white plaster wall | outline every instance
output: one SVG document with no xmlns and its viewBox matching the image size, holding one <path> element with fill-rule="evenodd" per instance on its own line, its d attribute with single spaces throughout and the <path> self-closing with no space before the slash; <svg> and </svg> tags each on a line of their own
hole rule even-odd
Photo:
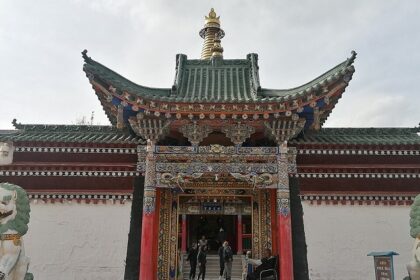
<svg viewBox="0 0 420 280">
<path fill-rule="evenodd" d="M 303 202 L 304 221 L 308 251 L 308 261 L 311 280 L 365 280 L 371 280 L 375 279 L 374 273 L 373 258 L 365 256 L 372 251 L 386 251 L 391 250 L 397 252 L 401 255 L 394 257 L 395 280 L 403 279 L 407 274 L 405 266 L 410 260 L 410 255 L 414 240 L 409 236 L 409 216 L 410 206 L 388 206 L 312 205 L 308 202 Z"/>
<path fill-rule="evenodd" d="M 34 275 L 35 279 L 50 280 L 82 280 L 86 279 L 105 280 L 114 280 L 123 279 L 131 209 L 131 203 L 119 204 L 121 203 L 93 204 L 63 203 L 47 204 L 39 203 L 31 203 L 31 218 L 28 232 L 24 239 L 27 254 L 31 259 L 30 270 Z"/>
</svg>

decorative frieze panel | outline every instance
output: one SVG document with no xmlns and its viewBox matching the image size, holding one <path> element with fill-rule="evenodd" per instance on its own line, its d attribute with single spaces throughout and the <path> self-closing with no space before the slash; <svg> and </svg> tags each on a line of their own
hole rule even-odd
<svg viewBox="0 0 420 280">
<path fill-rule="evenodd" d="M 237 154 L 256 155 L 273 155 L 278 153 L 278 147 L 238 147 L 236 148 Z"/>
<path fill-rule="evenodd" d="M 193 146 L 198 146 L 199 143 L 210 134 L 213 130 L 209 125 L 202 124 L 200 125 L 195 121 L 192 123 L 185 124 L 179 128 L 179 130 L 189 141 Z"/>
<path fill-rule="evenodd" d="M 198 153 L 198 147 L 196 146 L 156 146 L 155 151 L 158 154 L 189 154 Z"/>
<path fill-rule="evenodd" d="M 319 205 L 323 204 L 328 205 L 384 205 L 395 206 L 410 205 L 414 202 L 415 195 L 402 195 L 380 194 L 340 194 L 305 194 L 300 196 L 301 200 L 304 201 Z"/>
<path fill-rule="evenodd" d="M 105 154 L 103 153 L 110 154 L 136 154 L 136 148 L 104 148 L 96 147 L 92 148 L 84 147 L 79 147 L 75 146 L 71 147 L 29 147 L 21 146 L 15 148 L 15 152 L 26 152 L 49 153 L 96 153 Z"/>
<path fill-rule="evenodd" d="M 214 145 L 206 146 L 202 146 L 198 147 L 199 150 L 197 151 L 201 154 L 234 154 L 236 151 L 236 147 L 232 146 L 224 146 L 216 144 Z"/>
<path fill-rule="evenodd" d="M 141 174 L 136 171 L 78 171 L 56 170 L 52 171 L 40 170 L 0 170 L 0 176 L 46 176 L 50 177 L 54 176 L 73 177 L 131 177 L 138 176 Z"/>
<path fill-rule="evenodd" d="M 161 187 L 164 186 L 172 187 L 176 186 L 182 188 L 181 184 L 184 184 L 190 182 L 191 180 L 200 178 L 203 174 L 204 173 L 197 173 L 191 174 L 179 173 L 175 174 L 171 173 L 161 173 L 163 174 L 158 173 L 157 176 L 157 186 Z"/>
<path fill-rule="evenodd" d="M 379 150 L 353 149 L 298 149 L 298 154 L 309 155 L 349 155 L 372 156 L 390 156 L 388 155 L 397 156 L 407 156 L 420 155 L 420 150 L 385 150 L 377 149 Z"/>
<path fill-rule="evenodd" d="M 355 179 L 359 178 L 368 179 L 409 179 L 420 178 L 420 173 L 378 173 L 380 172 L 374 173 L 361 173 L 363 172 L 357 173 L 350 172 L 348 173 L 301 173 L 290 175 L 299 178 L 304 178 L 321 179 L 323 178 L 328 179 L 351 178 Z"/>
<path fill-rule="evenodd" d="M 69 204 L 74 203 L 99 204 L 97 203 L 108 204 L 114 204 L 117 202 L 123 204 L 127 201 L 132 201 L 132 194 L 106 193 L 29 193 L 28 195 L 31 203 L 53 203 L 63 203 Z"/>
<path fill-rule="evenodd" d="M 239 180 L 244 181 L 254 187 L 252 188 L 259 187 L 263 187 L 267 188 L 276 187 L 276 184 L 278 180 L 278 178 L 274 175 L 266 173 L 260 175 L 251 173 L 249 174 L 234 173 L 230 173 L 233 177 Z"/>
<path fill-rule="evenodd" d="M 249 125 L 238 122 L 238 123 L 222 127 L 222 132 L 237 146 L 239 146 L 243 144 L 247 138 L 248 138 L 255 132 L 255 128 Z"/>
<path fill-rule="evenodd" d="M 191 174 L 196 173 L 204 173 L 208 172 L 213 173 L 243 173 L 247 174 L 250 173 L 261 174 L 263 173 L 276 174 L 278 169 L 277 164 L 271 163 L 209 163 L 156 163 L 156 169 L 158 172 L 181 173 Z"/>
<path fill-rule="evenodd" d="M 244 195 L 255 195 L 258 191 L 259 190 L 245 189 L 234 189 L 220 188 L 216 188 L 198 189 L 192 188 L 190 189 L 185 189 L 185 194 L 204 195 L 202 196 L 209 195 L 231 195 L 235 196 Z"/>
<path fill-rule="evenodd" d="M 270 155 L 277 154 L 279 151 L 278 147 L 245 147 L 225 146 L 214 144 L 216 145 L 202 146 L 197 147 L 191 146 L 156 146 L 155 151 L 156 153 L 169 154 L 226 154 L 255 155 Z M 142 145 L 138 147 L 143 147 Z"/>
<path fill-rule="evenodd" d="M 285 169 L 281 172 L 286 178 L 288 173 L 296 173 L 296 148 L 291 148 L 283 151 L 278 147 L 241 147 L 214 145 L 208 146 L 200 146 L 196 147 L 192 146 L 158 146 L 154 147 L 156 162 L 156 172 L 165 175 L 159 179 L 159 186 L 179 186 L 179 183 L 185 183 L 194 175 L 206 173 L 216 174 L 215 183 L 217 180 L 217 174 L 230 174 L 239 180 L 250 184 L 256 187 L 270 187 L 279 182 L 278 176 L 271 176 L 277 174 L 279 157 L 283 157 L 283 165 Z M 145 169 L 146 154 L 143 146 L 139 146 L 138 151 L 138 158 L 137 171 L 144 173 Z M 280 156 L 280 152 L 284 153 Z"/>
</svg>

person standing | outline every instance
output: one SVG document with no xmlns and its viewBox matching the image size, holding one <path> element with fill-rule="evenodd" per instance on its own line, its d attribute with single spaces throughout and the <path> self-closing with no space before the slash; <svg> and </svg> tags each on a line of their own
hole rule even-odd
<svg viewBox="0 0 420 280">
<path fill-rule="evenodd" d="M 223 244 L 223 248 L 224 266 L 224 276 L 226 280 L 231 280 L 232 267 L 233 257 L 233 253 L 232 249 L 229 245 L 228 241 L 225 241 Z"/>
<path fill-rule="evenodd" d="M 223 227 L 220 227 L 218 233 L 218 240 L 219 244 L 223 245 L 223 243 L 226 239 L 226 233 Z"/>
<path fill-rule="evenodd" d="M 219 260 L 220 271 L 219 275 L 219 280 L 221 280 L 223 276 L 224 272 L 224 266 L 225 268 L 224 263 L 225 263 L 224 258 L 224 248 L 223 243 L 220 243 L 221 245 L 218 250 Z"/>
<path fill-rule="evenodd" d="M 199 247 L 201 248 L 199 249 L 197 259 L 199 268 L 199 272 L 197 280 L 201 279 L 200 278 L 201 275 L 203 280 L 205 279 L 206 267 L 206 261 L 207 263 L 206 256 L 206 246 L 204 245 Z"/>
<path fill-rule="evenodd" d="M 208 241 L 205 236 L 206 235 L 202 235 L 201 239 L 199 240 L 198 244 L 200 247 L 203 246 L 208 246 Z"/>
<path fill-rule="evenodd" d="M 197 262 L 198 250 L 197 245 L 195 242 L 192 244 L 192 248 L 190 248 L 187 258 L 187 262 L 188 260 L 190 264 L 190 269 L 189 278 L 190 280 L 194 280 L 196 275 L 196 270 Z"/>
</svg>

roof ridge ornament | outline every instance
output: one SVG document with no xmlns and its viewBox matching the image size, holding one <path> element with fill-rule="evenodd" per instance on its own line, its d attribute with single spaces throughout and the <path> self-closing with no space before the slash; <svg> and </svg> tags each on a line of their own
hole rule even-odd
<svg viewBox="0 0 420 280">
<path fill-rule="evenodd" d="M 92 60 L 91 57 L 87 56 L 87 54 L 88 50 L 86 49 L 85 49 L 81 52 L 82 54 L 82 56 L 84 60 L 86 63 L 91 61 Z"/>
<path fill-rule="evenodd" d="M 356 59 L 357 53 L 356 51 L 352 50 L 351 53 L 351 57 L 347 59 L 346 67 L 347 66 L 349 66 L 354 63 L 355 59 Z"/>
<path fill-rule="evenodd" d="M 19 129 L 23 127 L 24 126 L 20 123 L 18 123 L 16 118 L 15 117 L 12 121 L 12 123 L 14 127 L 14 128 Z"/>
</svg>

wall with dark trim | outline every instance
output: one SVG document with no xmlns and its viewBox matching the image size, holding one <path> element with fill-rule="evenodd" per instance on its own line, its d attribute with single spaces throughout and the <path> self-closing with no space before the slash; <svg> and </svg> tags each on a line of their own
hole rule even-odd
<svg viewBox="0 0 420 280">
<path fill-rule="evenodd" d="M 290 178 L 290 196 L 292 232 L 293 257 L 294 273 L 294 280 L 309 280 L 308 266 L 307 255 L 307 249 L 303 217 L 303 210 L 301 200 L 299 196 L 299 187 L 297 178 Z"/>
<path fill-rule="evenodd" d="M 130 231 L 128 236 L 128 240 L 126 262 L 124 280 L 138 280 L 139 273 L 141 242 L 140 243 L 141 232 L 143 205 L 143 197 L 144 181 L 144 177 L 137 177 L 134 182 L 133 197 L 131 213 L 130 224 Z"/>
</svg>

